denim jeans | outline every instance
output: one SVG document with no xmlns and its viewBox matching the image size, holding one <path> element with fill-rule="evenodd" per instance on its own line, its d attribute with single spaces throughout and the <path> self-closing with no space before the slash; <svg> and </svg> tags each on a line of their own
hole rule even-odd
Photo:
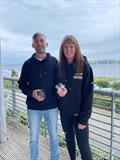
<svg viewBox="0 0 120 160">
<path fill-rule="evenodd" d="M 30 130 L 30 152 L 31 160 L 40 160 L 40 158 L 39 143 L 40 125 L 41 121 L 43 116 L 44 116 L 48 130 L 49 134 L 50 142 L 50 160 L 59 160 L 59 140 L 57 132 L 57 128 L 58 114 L 58 109 L 56 108 L 53 109 L 47 110 L 34 110 L 28 109 L 28 118 Z"/>
</svg>

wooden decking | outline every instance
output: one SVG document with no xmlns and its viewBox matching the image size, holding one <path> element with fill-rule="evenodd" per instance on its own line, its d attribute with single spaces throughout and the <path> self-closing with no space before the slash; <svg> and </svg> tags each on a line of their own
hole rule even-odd
<svg viewBox="0 0 120 160">
<path fill-rule="evenodd" d="M 25 126 L 11 119 L 9 119 L 7 120 L 8 140 L 5 142 L 0 144 L 0 160 L 29 160 L 29 150 L 28 133 L 28 128 Z M 47 141 L 44 137 L 41 137 L 41 149 L 40 147 L 41 155 L 41 160 L 49 160 L 49 145 Z M 66 153 L 68 152 L 60 148 L 60 160 L 69 160 L 68 154 Z"/>
</svg>

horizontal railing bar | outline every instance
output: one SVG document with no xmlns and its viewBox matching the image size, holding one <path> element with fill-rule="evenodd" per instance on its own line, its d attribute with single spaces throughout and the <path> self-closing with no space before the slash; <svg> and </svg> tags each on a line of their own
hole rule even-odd
<svg viewBox="0 0 120 160">
<path fill-rule="evenodd" d="M 90 137 L 90 139 L 94 141 L 104 145 L 110 148 L 110 145 L 104 143 L 95 139 Z"/>
<path fill-rule="evenodd" d="M 92 112 L 95 114 L 101 115 L 105 117 L 109 117 L 110 119 L 111 116 L 101 113 L 99 113 L 95 111 Z"/>
<path fill-rule="evenodd" d="M 110 138 L 104 136 L 98 133 L 91 131 L 90 132 L 90 133 L 94 134 L 100 137 L 104 138 L 108 140 L 110 140 Z"/>
<path fill-rule="evenodd" d="M 110 133 L 112 132 L 110 131 L 97 126 L 93 125 L 90 123 L 89 122 L 90 126 L 97 128 L 101 130 L 103 130 Z"/>
<path fill-rule="evenodd" d="M 99 120 L 95 119 L 96 118 L 91 118 L 91 120 L 96 121 L 102 123 L 103 123 L 110 126 L 111 124 L 110 123 Z"/>
<path fill-rule="evenodd" d="M 94 89 L 94 93 L 101 94 L 105 96 L 113 96 L 113 92 L 115 97 L 120 97 L 120 93 L 117 91 L 113 91 L 115 92 L 111 91 L 103 90 Z"/>
</svg>

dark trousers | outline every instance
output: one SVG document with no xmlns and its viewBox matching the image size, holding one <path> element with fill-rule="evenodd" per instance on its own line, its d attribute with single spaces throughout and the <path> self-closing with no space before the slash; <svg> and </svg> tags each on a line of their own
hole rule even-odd
<svg viewBox="0 0 120 160">
<path fill-rule="evenodd" d="M 71 160 L 75 160 L 76 158 L 76 148 L 75 137 L 76 135 L 77 144 L 80 151 L 82 160 L 92 160 L 92 156 L 89 144 L 89 131 L 88 126 L 84 129 L 82 130 L 78 129 L 77 124 L 78 126 L 78 116 L 70 116 L 61 114 L 61 119 L 63 130 L 64 130 L 66 139 L 67 147 L 69 154 Z"/>
</svg>

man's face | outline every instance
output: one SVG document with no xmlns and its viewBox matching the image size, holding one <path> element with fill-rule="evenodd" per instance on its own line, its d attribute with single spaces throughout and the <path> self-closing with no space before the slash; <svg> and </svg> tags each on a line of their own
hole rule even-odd
<svg viewBox="0 0 120 160">
<path fill-rule="evenodd" d="M 36 50 L 36 53 L 45 53 L 46 51 L 46 47 L 47 49 L 48 44 L 46 40 L 43 36 L 39 36 L 34 40 L 33 41 L 32 47 Z"/>
</svg>

